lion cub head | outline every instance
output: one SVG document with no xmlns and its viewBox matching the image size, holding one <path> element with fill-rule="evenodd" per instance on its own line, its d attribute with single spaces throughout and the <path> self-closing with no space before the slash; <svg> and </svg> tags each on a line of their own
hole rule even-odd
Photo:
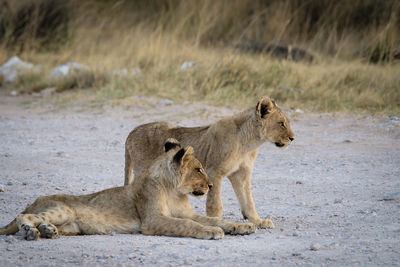
<svg viewBox="0 0 400 267">
<path fill-rule="evenodd" d="M 180 143 L 176 140 L 170 137 L 165 144 L 165 152 L 173 151 L 174 155 L 172 160 L 174 165 L 178 167 L 178 171 L 180 179 L 178 186 L 178 191 L 183 194 L 190 194 L 196 197 L 200 197 L 205 195 L 212 188 L 212 184 L 209 178 L 202 165 L 193 155 L 193 148 L 190 146 L 182 149 Z"/>
<path fill-rule="evenodd" d="M 274 100 L 268 97 L 264 97 L 257 103 L 256 110 L 256 118 L 258 126 L 260 138 L 263 140 L 267 140 L 275 144 L 277 147 L 284 148 L 291 144 L 294 139 L 294 134 L 291 129 L 288 118 L 285 116 L 281 110 L 276 104 Z"/>
</svg>

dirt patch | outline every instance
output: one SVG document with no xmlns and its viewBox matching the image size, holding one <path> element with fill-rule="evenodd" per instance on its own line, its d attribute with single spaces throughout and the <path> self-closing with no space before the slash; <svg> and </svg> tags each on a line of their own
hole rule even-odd
<svg viewBox="0 0 400 267">
<path fill-rule="evenodd" d="M 293 131 L 296 135 L 296 142 L 286 150 L 280 150 L 267 143 L 262 146 L 256 160 L 252 181 L 253 193 L 258 213 L 263 217 L 270 217 L 277 227 L 272 230 L 260 230 L 250 236 L 226 236 L 223 240 L 209 241 L 186 238 L 158 237 L 138 235 L 120 235 L 61 237 L 55 240 L 41 240 L 37 242 L 27 242 L 19 236 L 0 236 L 0 266 L 45 265 L 180 265 L 257 266 L 309 264 L 314 265 L 399 265 L 400 252 L 400 202 L 397 196 L 400 191 L 400 121 L 396 117 L 384 118 L 326 114 L 291 114 Z M 77 112 L 72 109 L 49 113 L 50 107 L 44 106 L 32 109 L 22 109 L 20 103 L 28 99 L 2 96 L 0 100 L 0 219 L 0 225 L 5 225 L 38 196 L 61 193 L 84 194 L 123 184 L 124 141 L 131 129 L 140 124 L 152 121 L 164 120 L 186 126 L 207 124 L 239 111 L 226 108 L 218 108 L 195 103 L 174 104 L 168 101 L 137 97 L 131 97 L 129 106 L 113 108 L 105 106 L 101 109 Z M 229 181 L 225 180 L 223 188 L 224 217 L 236 221 L 243 221 L 239 206 Z M 197 211 L 204 214 L 205 200 L 190 199 Z"/>
</svg>

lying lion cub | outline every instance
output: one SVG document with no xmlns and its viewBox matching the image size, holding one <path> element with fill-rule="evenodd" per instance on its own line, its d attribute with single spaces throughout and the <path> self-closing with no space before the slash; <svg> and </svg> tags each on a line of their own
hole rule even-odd
<svg viewBox="0 0 400 267">
<path fill-rule="evenodd" d="M 169 139 L 165 144 L 165 153 L 159 157 L 149 169 L 136 179 L 132 185 L 108 189 L 100 192 L 82 196 L 58 195 L 40 197 L 17 216 L 15 220 L 0 230 L 0 234 L 14 234 L 19 230 L 23 230 L 24 238 L 28 240 L 36 240 L 40 237 L 49 238 L 55 238 L 59 235 L 99 234 L 120 233 L 142 233 L 148 235 L 163 235 L 189 237 L 208 239 L 220 239 L 224 236 L 224 232 L 230 234 L 249 234 L 255 232 L 256 226 L 250 223 L 236 223 L 217 218 L 201 216 L 193 211 L 189 201 L 187 195 L 201 196 L 207 193 L 212 185 L 200 162 L 193 155 L 193 148 L 189 146 L 185 149 L 181 148 L 179 143 L 174 139 Z"/>
<path fill-rule="evenodd" d="M 235 116 L 223 119 L 207 126 L 190 128 L 171 125 L 163 122 L 156 122 L 139 126 L 130 133 L 126 140 L 125 161 L 125 185 L 132 183 L 132 169 L 137 177 L 151 164 L 153 158 L 163 153 L 163 142 L 169 137 L 175 138 L 181 142 L 183 146 L 193 146 L 195 150 L 195 155 L 203 165 L 209 175 L 214 185 L 207 198 L 206 212 L 208 216 L 222 217 L 221 186 L 224 177 L 228 177 L 232 185 L 240 204 L 243 216 L 261 228 L 273 228 L 274 226 L 271 220 L 262 220 L 257 213 L 252 196 L 250 179 L 258 148 L 267 140 L 273 143 L 278 147 L 285 148 L 294 140 L 294 135 L 289 125 L 289 121 L 271 98 L 264 97 L 257 103 L 256 107 L 247 110 Z"/>
</svg>

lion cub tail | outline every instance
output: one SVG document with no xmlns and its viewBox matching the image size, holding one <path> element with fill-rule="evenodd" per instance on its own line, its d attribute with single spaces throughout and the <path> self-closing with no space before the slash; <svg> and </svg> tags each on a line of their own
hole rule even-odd
<svg viewBox="0 0 400 267">
<path fill-rule="evenodd" d="M 19 231 L 19 229 L 15 218 L 14 220 L 7 225 L 1 228 L 0 229 L 0 235 L 7 235 L 14 234 Z"/>
</svg>

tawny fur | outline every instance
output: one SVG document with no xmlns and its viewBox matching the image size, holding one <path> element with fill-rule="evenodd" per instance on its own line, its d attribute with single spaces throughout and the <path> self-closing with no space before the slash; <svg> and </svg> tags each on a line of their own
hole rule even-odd
<svg viewBox="0 0 400 267">
<path fill-rule="evenodd" d="M 264 220 L 260 218 L 256 211 L 251 191 L 251 175 L 254 161 L 257 155 L 258 149 L 264 142 L 269 141 L 283 148 L 287 147 L 294 138 L 288 119 L 271 98 L 264 97 L 257 104 L 255 108 L 248 109 L 237 115 L 220 120 L 213 124 L 201 127 L 179 127 L 163 122 L 155 122 L 139 126 L 130 133 L 126 140 L 125 159 L 125 185 L 132 183 L 132 169 L 136 178 L 146 170 L 154 158 L 163 153 L 163 142 L 168 136 L 179 140 L 183 146 L 194 146 L 195 154 L 207 171 L 214 186 L 207 196 L 206 212 L 208 216 L 222 217 L 221 185 L 224 178 L 228 176 L 240 204 L 243 216 L 261 228 L 273 228 L 274 226 L 271 220 Z"/>
<path fill-rule="evenodd" d="M 0 229 L 0 234 L 13 234 L 21 230 L 26 240 L 36 240 L 40 238 L 55 238 L 59 235 L 99 234 L 120 233 L 142 233 L 148 235 L 163 235 L 189 237 L 208 239 L 221 239 L 225 233 L 234 234 L 249 234 L 255 232 L 256 225 L 248 223 L 236 223 L 216 218 L 202 216 L 194 212 L 189 202 L 187 194 L 202 195 L 206 194 L 212 185 L 200 162 L 192 155 L 193 151 L 192 146 L 182 150 L 177 140 L 169 139 L 165 147 L 168 151 L 164 153 L 140 176 L 136 178 L 133 184 L 122 187 L 113 188 L 92 194 L 79 196 L 67 195 L 58 195 L 39 197 L 33 204 L 29 206 L 8 225 Z"/>
</svg>

